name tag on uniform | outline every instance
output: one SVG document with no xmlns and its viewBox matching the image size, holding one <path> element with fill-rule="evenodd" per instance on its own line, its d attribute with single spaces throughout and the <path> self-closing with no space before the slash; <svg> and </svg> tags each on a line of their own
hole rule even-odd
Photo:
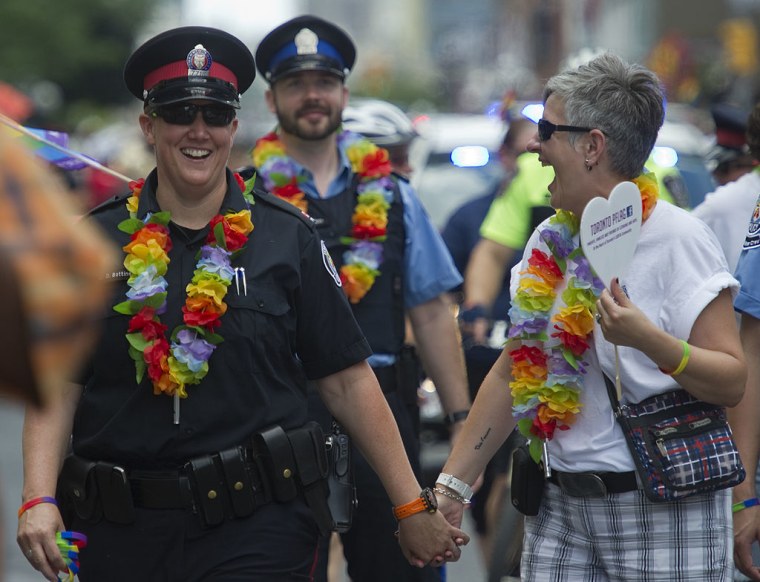
<svg viewBox="0 0 760 582">
<path fill-rule="evenodd" d="M 125 270 L 120 270 L 118 271 L 106 272 L 103 278 L 107 281 L 123 281 L 127 280 L 130 276 L 129 271 Z"/>
</svg>

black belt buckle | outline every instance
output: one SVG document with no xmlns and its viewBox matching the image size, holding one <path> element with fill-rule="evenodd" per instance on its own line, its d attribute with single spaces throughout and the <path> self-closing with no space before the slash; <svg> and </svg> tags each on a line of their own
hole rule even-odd
<svg viewBox="0 0 760 582">
<path fill-rule="evenodd" d="M 606 485 L 600 476 L 595 473 L 571 473 L 557 472 L 557 482 L 563 492 L 572 497 L 605 497 L 608 493 Z"/>
</svg>

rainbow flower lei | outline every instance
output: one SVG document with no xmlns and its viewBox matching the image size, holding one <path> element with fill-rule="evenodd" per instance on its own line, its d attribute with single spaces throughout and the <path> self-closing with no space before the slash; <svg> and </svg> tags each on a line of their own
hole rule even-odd
<svg viewBox="0 0 760 582">
<path fill-rule="evenodd" d="M 341 241 L 350 246 L 343 256 L 344 263 L 340 270 L 343 290 L 352 304 L 358 303 L 373 286 L 383 260 L 383 243 L 386 238 L 389 208 L 393 199 L 393 182 L 390 177 L 391 167 L 387 151 L 359 135 L 349 131 L 342 131 L 337 138 L 339 147 L 344 148 L 354 173 L 358 176 L 357 199 L 352 218 L 353 225 L 350 236 L 342 237 Z M 300 185 L 305 178 L 299 175 L 297 165 L 287 154 L 284 146 L 275 132 L 271 132 L 258 140 L 252 152 L 253 163 L 267 190 L 299 208 L 305 214 L 308 210 L 308 202 Z"/>
<path fill-rule="evenodd" d="M 141 179 L 130 183 L 131 194 L 126 203 L 130 218 L 120 223 L 118 228 L 131 235 L 131 242 L 122 248 L 127 254 L 123 264 L 129 272 L 127 300 L 114 306 L 114 311 L 132 316 L 126 336 L 129 346 L 129 354 L 135 362 L 137 384 L 141 382 L 146 370 L 153 384 L 154 395 L 165 394 L 187 398 L 186 386 L 199 384 L 208 372 L 210 356 L 223 338 L 214 332 L 227 308 L 224 298 L 234 276 L 231 260 L 243 250 L 253 229 L 250 210 L 217 215 L 211 219 L 209 234 L 199 252 L 193 276 L 186 288 L 187 298 L 182 308 L 184 325 L 176 326 L 168 340 L 165 335 L 167 327 L 158 316 L 166 311 L 167 283 L 165 277 L 170 260 L 168 256 L 172 246 L 168 225 L 171 217 L 169 212 L 148 213 L 143 219 L 137 217 L 139 197 L 145 181 Z M 246 186 L 241 177 L 234 174 L 239 186 L 244 193 Z"/>
<path fill-rule="evenodd" d="M 513 412 L 519 431 L 531 441 L 531 455 L 537 462 L 541 455 L 542 442 L 553 439 L 556 429 L 568 430 L 580 411 L 586 365 L 583 356 L 590 346 L 589 341 L 594 329 L 596 302 L 604 287 L 594 272 L 575 238 L 579 230 L 579 219 L 569 211 L 559 210 L 540 233 L 541 240 L 548 248 L 548 253 L 534 247 L 528 262 L 528 268 L 520 273 L 521 277 L 509 313 L 511 325 L 508 335 L 508 347 L 512 362 L 512 380 L 509 385 L 513 399 Z M 657 202 L 658 186 L 653 174 L 645 172 L 634 180 L 642 195 L 642 217 L 644 221 L 650 216 Z M 557 299 L 558 290 L 567 274 L 571 276 L 561 298 L 564 303 L 551 318 L 550 313 Z"/>
</svg>

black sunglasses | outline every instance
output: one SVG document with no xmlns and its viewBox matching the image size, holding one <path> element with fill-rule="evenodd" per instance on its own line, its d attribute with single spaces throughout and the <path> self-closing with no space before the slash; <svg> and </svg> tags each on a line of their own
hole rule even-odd
<svg viewBox="0 0 760 582">
<path fill-rule="evenodd" d="M 554 132 L 558 131 L 577 132 L 587 132 L 592 130 L 592 128 L 564 125 L 556 125 L 542 118 L 537 122 L 539 140 L 543 142 L 550 139 Z"/>
<path fill-rule="evenodd" d="M 167 105 L 158 106 L 150 112 L 153 117 L 160 117 L 170 124 L 177 125 L 191 125 L 194 121 L 198 112 L 201 112 L 204 121 L 208 126 L 217 127 L 224 127 L 230 124 L 235 117 L 235 109 L 231 107 L 216 104 L 200 105 L 189 103 L 179 103 Z"/>
</svg>

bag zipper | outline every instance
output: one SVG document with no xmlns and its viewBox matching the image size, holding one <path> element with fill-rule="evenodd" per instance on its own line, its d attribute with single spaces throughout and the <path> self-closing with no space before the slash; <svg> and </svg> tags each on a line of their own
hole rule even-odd
<svg viewBox="0 0 760 582">
<path fill-rule="evenodd" d="M 707 431 L 713 423 L 714 418 L 707 417 L 690 422 L 684 425 L 669 427 L 662 429 L 651 431 L 656 438 L 655 443 L 662 455 L 667 457 L 667 450 L 664 443 L 666 437 L 670 437 L 689 436 Z"/>
</svg>

